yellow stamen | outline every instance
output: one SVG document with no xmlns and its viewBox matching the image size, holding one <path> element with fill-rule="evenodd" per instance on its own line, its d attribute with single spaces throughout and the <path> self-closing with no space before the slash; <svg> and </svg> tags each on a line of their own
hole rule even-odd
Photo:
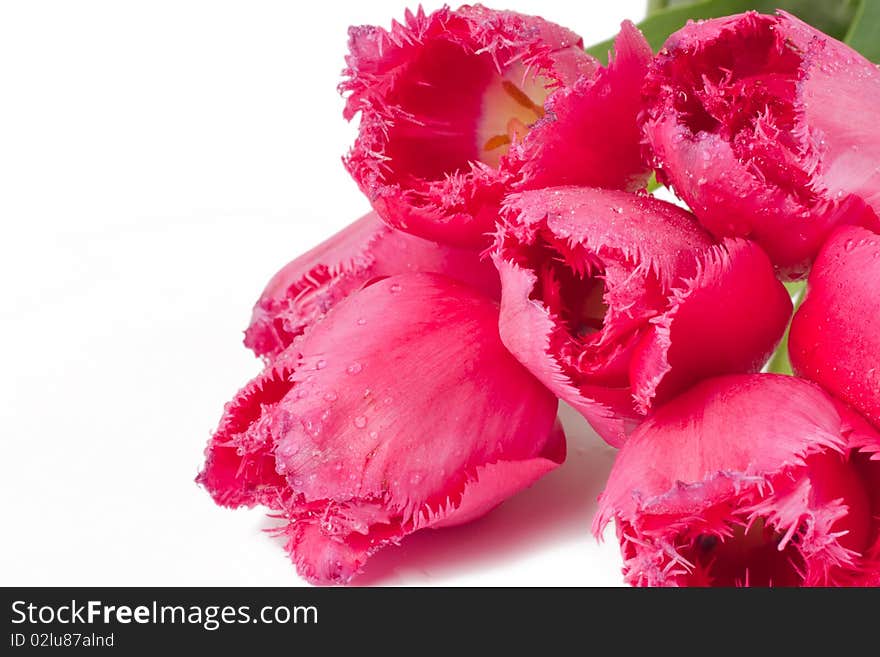
<svg viewBox="0 0 880 657">
<path fill-rule="evenodd" d="M 509 135 L 495 135 L 486 141 L 483 147 L 483 150 L 489 151 L 497 149 L 510 144 L 511 142 Z"/>
<path fill-rule="evenodd" d="M 503 80 L 502 85 L 505 92 L 519 105 L 530 110 L 535 114 L 538 119 L 544 117 L 544 108 L 534 103 L 531 98 L 518 87 L 508 80 Z"/>
<path fill-rule="evenodd" d="M 509 120 L 506 127 L 507 134 L 497 134 L 490 137 L 483 146 L 483 151 L 492 151 L 509 145 L 519 139 L 523 138 L 531 127 L 519 119 L 514 117 Z M 520 106 L 527 109 L 535 115 L 536 120 L 544 117 L 544 109 L 533 101 L 529 96 L 513 83 L 504 79 L 501 84 L 504 92 Z"/>
</svg>

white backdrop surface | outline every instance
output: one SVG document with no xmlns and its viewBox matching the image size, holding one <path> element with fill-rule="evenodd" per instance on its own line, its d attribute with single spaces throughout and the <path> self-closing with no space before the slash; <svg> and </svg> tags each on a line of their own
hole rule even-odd
<svg viewBox="0 0 880 657">
<path fill-rule="evenodd" d="M 0 281 L 0 425 L 4 540 L 0 542 L 0 584 L 9 585 L 302 585 L 279 542 L 260 530 L 272 525 L 259 510 L 221 510 L 193 483 L 206 442 L 228 398 L 259 369 L 259 363 L 240 343 L 253 303 L 272 272 L 365 212 L 369 206 L 339 162 L 356 133 L 341 117 L 342 101 L 337 92 L 349 24 L 381 24 L 404 15 L 404 0 L 357 2 L 8 2 L 0 5 Z M 601 545 L 588 533 L 597 497 L 614 456 L 571 411 L 563 410 L 570 444 L 567 464 L 486 517 L 465 527 L 419 534 L 375 557 L 358 583 L 380 585 L 621 585 L 620 560 L 611 530 Z M 536 13 L 574 29 L 590 44 L 613 35 L 622 19 L 642 17 L 644 1 L 590 2 L 502 0 L 495 7 Z"/>
</svg>

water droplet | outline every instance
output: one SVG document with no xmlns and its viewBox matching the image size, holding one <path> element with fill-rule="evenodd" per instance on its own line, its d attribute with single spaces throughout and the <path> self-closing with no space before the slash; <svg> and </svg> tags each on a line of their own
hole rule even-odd
<svg viewBox="0 0 880 657">
<path fill-rule="evenodd" d="M 855 247 L 855 243 L 853 239 L 849 239 L 844 243 L 844 248 L 847 252 L 851 252 L 854 248 Z"/>
<path fill-rule="evenodd" d="M 390 287 L 389 289 L 392 294 L 395 294 L 401 291 L 402 287 L 399 283 L 393 283 Z"/>
<path fill-rule="evenodd" d="M 343 466 L 341 462 L 337 462 L 334 466 L 334 471 L 339 472 L 343 469 Z"/>
<path fill-rule="evenodd" d="M 362 369 L 362 365 L 357 362 L 353 362 L 347 369 L 347 373 L 354 375 L 359 373 Z"/>
<path fill-rule="evenodd" d="M 301 399 L 305 398 L 309 394 L 307 389 L 301 387 L 297 390 L 296 395 L 296 399 Z"/>
<path fill-rule="evenodd" d="M 422 479 L 422 475 L 418 473 L 414 473 L 410 478 L 410 482 L 412 485 L 416 485 L 420 483 Z"/>
<path fill-rule="evenodd" d="M 378 437 L 378 432 L 374 430 L 369 433 L 370 438 L 375 439 Z"/>
<path fill-rule="evenodd" d="M 326 367 L 327 363 L 326 360 L 322 359 L 317 361 L 316 365 L 316 369 L 320 370 Z"/>
<path fill-rule="evenodd" d="M 371 389 L 367 388 L 364 390 L 363 397 L 366 398 L 370 396 L 372 392 Z"/>
<path fill-rule="evenodd" d="M 357 320 L 357 324 L 361 326 L 366 325 L 367 321 L 365 318 L 360 318 L 358 319 Z"/>
<path fill-rule="evenodd" d="M 366 427 L 367 423 L 367 418 L 363 416 L 357 416 L 353 421 L 354 425 L 358 428 L 362 428 Z"/>
<path fill-rule="evenodd" d="M 393 398 L 391 397 L 388 397 L 384 398 L 383 402 L 385 405 L 389 405 L 393 402 Z"/>
<path fill-rule="evenodd" d="M 324 399 L 331 402 L 336 400 L 338 397 L 337 393 L 333 391 L 329 391 L 324 394 Z"/>
</svg>

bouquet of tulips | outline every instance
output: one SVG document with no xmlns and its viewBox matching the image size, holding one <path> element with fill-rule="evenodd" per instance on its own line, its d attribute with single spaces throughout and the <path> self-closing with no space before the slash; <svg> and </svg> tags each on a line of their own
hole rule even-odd
<svg viewBox="0 0 880 657">
<path fill-rule="evenodd" d="M 572 406 L 619 453 L 600 499 L 593 532 L 615 522 L 627 582 L 637 585 L 880 585 L 880 174 L 880 69 L 857 51 L 788 13 L 750 12 L 686 24 L 654 52 L 639 27 L 624 21 L 607 64 L 586 52 L 580 36 L 541 18 L 476 6 L 406 13 L 404 23 L 351 28 L 343 83 L 347 119 L 359 118 L 359 135 L 343 162 L 374 210 L 276 273 L 257 302 L 244 343 L 265 361 L 265 369 L 227 404 L 198 479 L 219 505 L 263 506 L 280 519 L 290 555 L 302 577 L 319 584 L 350 582 L 373 553 L 422 529 L 447 527 L 476 519 L 564 462 L 567 443 L 556 413 L 559 399 Z M 789 325 L 788 348 L 795 376 L 766 371 Z M 656 181 L 675 192 L 679 205 L 648 194 Z M 804 302 L 785 288 L 808 278 Z"/>
</svg>

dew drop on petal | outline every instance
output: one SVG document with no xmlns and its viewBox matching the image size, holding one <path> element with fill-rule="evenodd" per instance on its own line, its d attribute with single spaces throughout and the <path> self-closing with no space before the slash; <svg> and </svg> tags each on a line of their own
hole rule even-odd
<svg viewBox="0 0 880 657">
<path fill-rule="evenodd" d="M 362 366 L 359 362 L 354 362 L 348 366 L 347 371 L 351 375 L 358 374 L 362 370 Z"/>
<path fill-rule="evenodd" d="M 361 326 L 366 325 L 367 321 L 365 318 L 360 318 L 358 319 L 357 320 L 357 324 Z"/>
<path fill-rule="evenodd" d="M 364 428 L 367 424 L 367 420 L 365 416 L 356 416 L 353 421 L 354 425 L 358 428 Z"/>
<path fill-rule="evenodd" d="M 316 369 L 320 370 L 326 367 L 327 363 L 326 360 L 322 359 L 317 361 L 316 365 Z"/>
<path fill-rule="evenodd" d="M 395 294 L 401 291 L 402 287 L 399 283 L 394 283 L 389 287 L 390 293 Z"/>
</svg>

